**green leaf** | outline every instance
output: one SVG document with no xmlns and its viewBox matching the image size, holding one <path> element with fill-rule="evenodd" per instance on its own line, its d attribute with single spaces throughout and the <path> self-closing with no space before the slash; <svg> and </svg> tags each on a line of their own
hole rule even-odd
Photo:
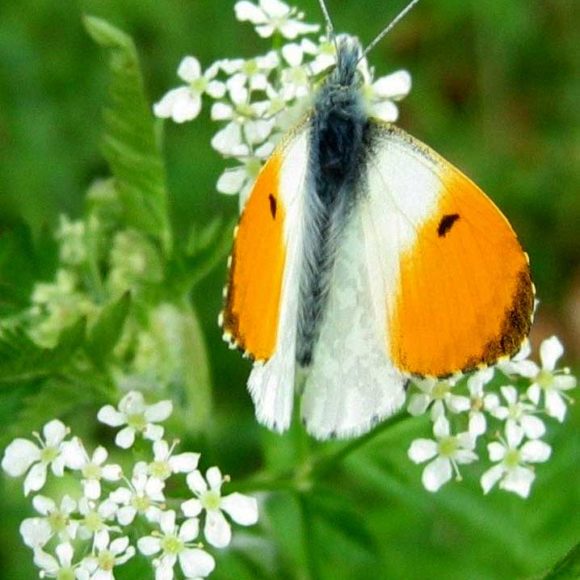
<svg viewBox="0 0 580 580">
<path fill-rule="evenodd" d="M 95 41 L 110 52 L 109 68 L 111 73 L 110 102 L 104 113 L 105 131 L 103 147 L 105 156 L 112 170 L 124 209 L 126 222 L 131 226 L 153 236 L 160 241 L 167 254 L 171 251 L 172 237 L 169 221 L 165 169 L 155 128 L 155 122 L 149 101 L 146 96 L 136 49 L 131 37 L 98 17 L 86 16 L 84 22 L 86 29 Z"/>
<path fill-rule="evenodd" d="M 89 355 L 97 364 L 101 364 L 110 354 L 119 340 L 123 330 L 126 319 L 130 309 L 131 301 L 131 295 L 127 291 L 119 300 L 109 303 L 104 307 L 95 323 L 90 329 L 85 347 Z"/>
<path fill-rule="evenodd" d="M 86 322 L 83 318 L 63 331 L 60 336 L 58 344 L 53 348 L 43 348 L 33 342 L 22 327 L 3 329 L 0 338 L 0 388 L 12 387 L 16 383 L 33 381 L 45 377 L 67 366 L 72 356 L 83 343 L 85 336 Z"/>
<path fill-rule="evenodd" d="M 571 549 L 569 553 L 561 560 L 560 560 L 550 572 L 544 576 L 544 580 L 560 580 L 571 579 L 569 580 L 580 578 L 580 543 Z"/>
</svg>

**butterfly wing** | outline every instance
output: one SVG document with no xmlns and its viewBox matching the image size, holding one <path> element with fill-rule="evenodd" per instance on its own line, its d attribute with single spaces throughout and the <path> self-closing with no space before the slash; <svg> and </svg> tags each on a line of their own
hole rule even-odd
<svg viewBox="0 0 580 580">
<path fill-rule="evenodd" d="M 528 260 L 506 218 L 486 195 L 458 170 L 430 149 L 394 126 L 372 120 L 370 128 L 370 146 L 366 187 L 367 223 L 381 249 L 386 311 L 386 349 L 395 367 L 408 374 L 440 377 L 492 364 L 517 352 L 530 330 L 534 303 L 534 289 L 530 276 Z"/>
<path fill-rule="evenodd" d="M 230 263 L 229 279 L 225 293 L 225 306 L 221 316 L 224 338 L 255 361 L 248 384 L 255 406 L 258 420 L 271 428 L 283 430 L 289 425 L 292 410 L 295 374 L 295 350 L 301 253 L 304 191 L 306 186 L 308 151 L 308 124 L 305 123 L 288 137 L 276 148 L 259 175 L 241 216 L 236 232 Z"/>
<path fill-rule="evenodd" d="M 313 357 L 313 365 L 304 387 L 301 414 L 308 431 L 318 438 L 357 436 L 369 430 L 375 423 L 397 411 L 404 404 L 404 386 L 409 375 L 442 377 L 493 363 L 516 352 L 530 330 L 534 296 L 527 259 L 509 223 L 487 196 L 472 182 L 434 152 L 395 127 L 371 119 L 369 128 L 366 172 L 355 193 L 356 205 L 344 230 L 333 271 L 329 300 Z"/>
</svg>

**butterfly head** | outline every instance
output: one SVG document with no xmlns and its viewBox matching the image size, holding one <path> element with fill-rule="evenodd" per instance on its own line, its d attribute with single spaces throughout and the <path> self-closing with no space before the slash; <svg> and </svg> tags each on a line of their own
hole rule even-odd
<svg viewBox="0 0 580 580">
<path fill-rule="evenodd" d="M 362 85 L 363 81 L 362 75 L 357 68 L 361 58 L 362 52 L 361 44 L 357 38 L 347 35 L 340 35 L 337 39 L 337 59 L 336 66 L 330 75 L 327 83 L 345 88 Z"/>
</svg>

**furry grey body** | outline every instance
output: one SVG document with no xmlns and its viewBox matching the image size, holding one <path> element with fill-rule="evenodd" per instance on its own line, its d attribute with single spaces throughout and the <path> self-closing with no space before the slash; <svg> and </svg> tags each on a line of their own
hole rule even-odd
<svg viewBox="0 0 580 580">
<path fill-rule="evenodd" d="M 359 43 L 351 38 L 343 38 L 339 44 L 336 67 L 327 79 L 316 98 L 311 123 L 307 195 L 305 211 L 304 260 L 301 275 L 296 360 L 304 369 L 311 365 L 315 346 L 318 339 L 328 297 L 338 239 L 341 235 L 355 202 L 356 196 L 363 188 L 354 186 L 362 178 L 361 171 L 364 166 L 365 141 L 368 131 L 368 117 L 364 109 L 360 88 L 361 82 L 357 68 L 361 51 Z"/>
</svg>

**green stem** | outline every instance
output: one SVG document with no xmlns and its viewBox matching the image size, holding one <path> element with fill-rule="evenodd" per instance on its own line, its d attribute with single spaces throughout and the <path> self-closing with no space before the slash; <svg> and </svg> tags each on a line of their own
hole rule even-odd
<svg viewBox="0 0 580 580">
<path fill-rule="evenodd" d="M 410 418 L 408 414 L 402 412 L 384 421 L 373 430 L 330 453 L 322 453 L 309 457 L 300 465 L 290 472 L 281 473 L 273 476 L 265 472 L 259 472 L 256 476 L 241 482 L 231 484 L 231 488 L 236 491 L 250 492 L 263 491 L 278 491 L 285 490 L 304 491 L 310 489 L 313 483 L 322 479 L 334 468 L 350 455 L 368 443 L 372 441 L 394 426 Z"/>
<path fill-rule="evenodd" d="M 315 547 L 317 544 L 314 539 L 314 531 L 312 523 L 312 514 L 306 498 L 303 494 L 299 494 L 297 498 L 299 503 L 302 520 L 302 534 L 307 573 L 310 580 L 317 580 L 319 577 L 317 562 L 318 562 L 318 554 L 315 553 Z"/>
<path fill-rule="evenodd" d="M 311 476 L 315 479 L 321 479 L 331 469 L 360 448 L 375 439 L 389 429 L 410 417 L 407 413 L 400 413 L 384 421 L 375 428 L 364 435 L 355 439 L 334 452 L 322 454 L 311 459 Z"/>
</svg>

